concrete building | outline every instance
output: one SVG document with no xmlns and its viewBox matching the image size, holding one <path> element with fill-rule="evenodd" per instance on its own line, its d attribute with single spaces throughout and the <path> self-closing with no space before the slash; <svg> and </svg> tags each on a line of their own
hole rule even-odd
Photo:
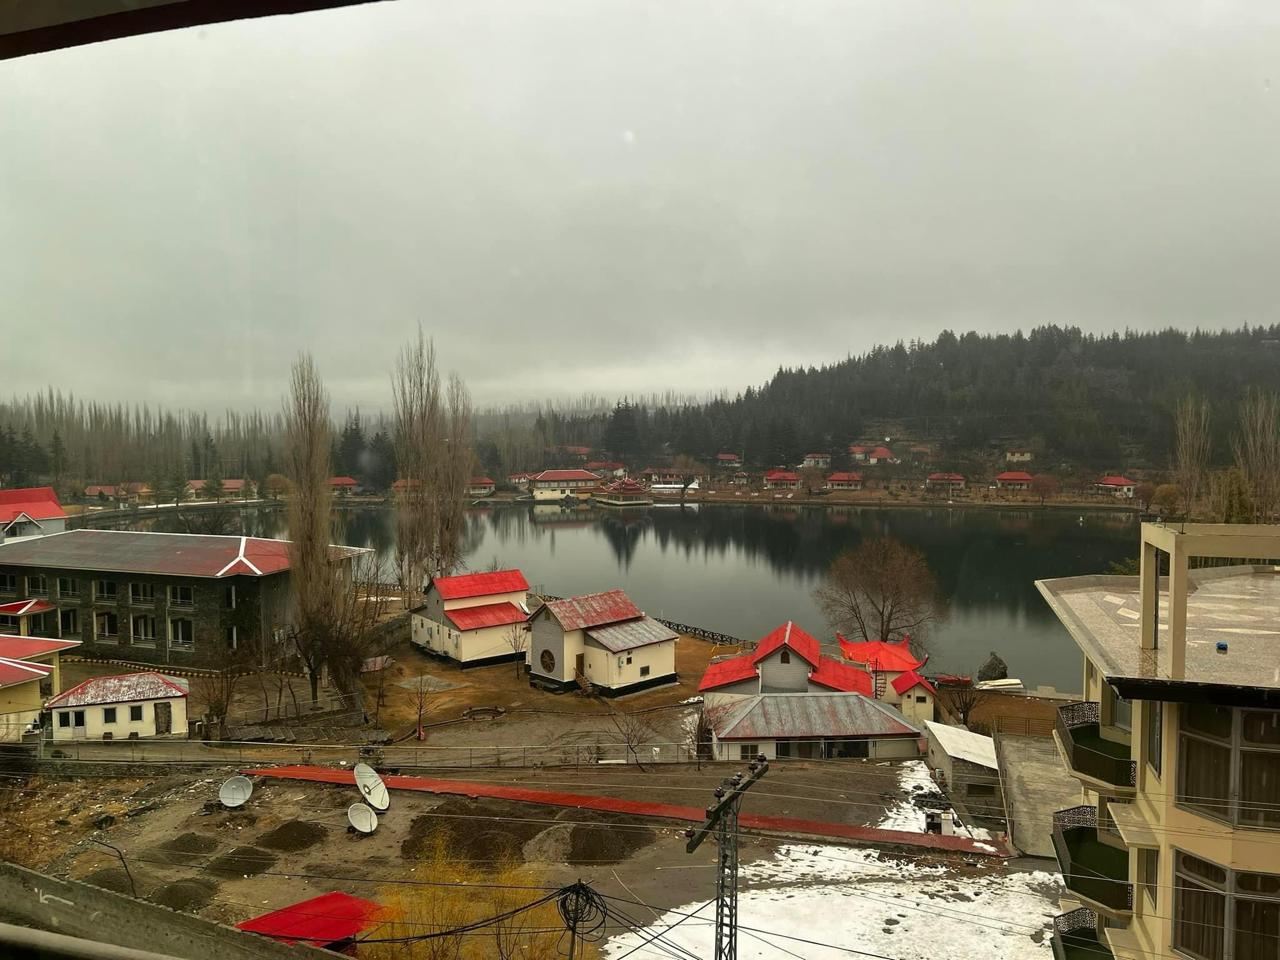
<svg viewBox="0 0 1280 960">
<path fill-rule="evenodd" d="M 595 473 L 601 477 L 616 480 L 626 479 L 628 473 L 626 465 L 616 461 L 588 461 L 585 467 L 588 471 Z"/>
<path fill-rule="evenodd" d="M 1142 524 L 1139 577 L 1090 576 L 1041 581 L 1037 587 L 1083 652 L 1084 701 L 1060 708 L 1054 735 L 1066 767 L 1080 784 L 1079 803 L 1054 814 L 1052 839 L 1073 908 L 1055 920 L 1055 954 L 1091 960 L 1188 957 L 1200 960 L 1255 960 L 1280 954 L 1280 687 L 1280 635 L 1275 628 L 1280 601 L 1280 567 L 1230 558 L 1280 558 L 1280 526 L 1187 524 L 1176 526 Z M 1230 565 L 1192 568 L 1191 558 L 1225 559 Z"/>
<path fill-rule="evenodd" d="M 63 532 L 66 527 L 66 515 L 52 487 L 0 489 L 0 542 L 10 539 L 45 535 Z"/>
<path fill-rule="evenodd" d="M 765 473 L 763 477 L 764 488 L 770 490 L 797 490 L 799 486 L 799 477 L 794 471 L 775 469 Z"/>
<path fill-rule="evenodd" d="M 160 665 L 219 666 L 225 661 L 225 651 L 246 643 L 261 647 L 264 655 L 283 641 L 292 618 L 288 541 L 253 538 L 83 529 L 0 545 L 0 599 L 39 599 L 56 606 L 56 622 L 52 612 L 45 614 L 53 636 L 83 641 L 86 654 Z M 336 546 L 329 548 L 334 563 L 345 563 L 364 550 Z"/>
<path fill-rule="evenodd" d="M 870 695 L 899 709 L 909 721 L 918 725 L 935 717 L 936 691 L 933 685 L 918 672 L 928 660 L 928 656 L 918 657 L 911 651 L 909 637 L 896 641 L 851 641 L 837 633 L 837 641 L 845 659 L 856 665 L 867 673 L 871 681 Z"/>
<path fill-rule="evenodd" d="M 535 501 L 558 501 L 568 499 L 587 499 L 600 483 L 600 476 L 583 469 L 553 469 L 543 471 L 532 476 L 529 481 L 529 487 Z"/>
<path fill-rule="evenodd" d="M 856 693 L 760 693 L 705 709 L 712 731 L 713 756 L 721 760 L 751 759 L 762 753 L 769 760 L 780 758 L 815 759 L 916 758 L 920 757 L 920 733 L 895 708 Z"/>
<path fill-rule="evenodd" d="M 928 475 L 926 479 L 926 488 L 930 490 L 951 493 L 963 490 L 966 485 L 966 479 L 961 473 L 935 472 Z"/>
<path fill-rule="evenodd" d="M 885 446 L 875 446 L 866 452 L 866 460 L 870 465 L 897 463 L 897 459 L 891 449 Z"/>
<path fill-rule="evenodd" d="M 0 742 L 15 742 L 20 740 L 24 731 L 39 719 L 44 699 L 57 693 L 61 690 L 60 653 L 79 646 L 79 642 L 23 636 L 0 635 Z"/>
<path fill-rule="evenodd" d="M 742 459 L 739 454 L 727 452 L 721 452 L 716 455 L 716 464 L 718 468 L 737 470 L 742 466 Z"/>
<path fill-rule="evenodd" d="M 1121 475 L 1107 475 L 1100 478 L 1095 484 L 1095 490 L 1099 493 L 1122 499 L 1133 499 L 1136 488 L 1136 482 Z"/>
<path fill-rule="evenodd" d="M 1014 491 L 1026 491 L 1030 489 L 1032 478 L 1030 474 L 1024 471 L 1005 471 L 995 476 L 995 484 L 998 489 Z"/>
<path fill-rule="evenodd" d="M 91 678 L 48 700 L 44 708 L 52 714 L 51 737 L 56 741 L 83 739 L 131 739 L 161 737 L 185 738 L 188 732 L 187 707 L 188 686 L 185 680 L 152 672 L 143 672 Z"/>
<path fill-rule="evenodd" d="M 355 478 L 348 476 L 335 476 L 329 478 L 329 485 L 331 490 L 335 496 L 342 497 L 351 496 L 358 492 L 359 484 Z"/>
<path fill-rule="evenodd" d="M 518 569 L 435 578 L 427 587 L 423 604 L 411 612 L 411 643 L 420 650 L 452 659 L 465 668 L 515 660 L 524 662 L 528 636 L 527 580 Z"/>
<path fill-rule="evenodd" d="M 1004 458 L 1006 463 L 1028 463 L 1033 461 L 1034 455 L 1032 451 L 1028 449 L 1010 449 L 1005 452 Z"/>
<path fill-rule="evenodd" d="M 486 476 L 479 476 L 470 478 L 467 491 L 469 496 L 474 497 L 486 497 L 492 495 L 496 489 L 496 484 L 494 480 Z"/>
<path fill-rule="evenodd" d="M 959 727 L 926 720 L 925 725 L 928 765 L 935 781 L 966 819 L 975 817 L 1003 821 L 1005 812 L 994 739 Z"/>
<path fill-rule="evenodd" d="M 676 681 L 675 650 L 677 639 L 675 632 L 641 612 L 621 589 L 567 599 L 548 601 L 530 617 L 529 671 L 531 684 L 556 691 L 575 689 L 584 680 L 606 696 L 617 696 Z"/>
<path fill-rule="evenodd" d="M 827 476 L 825 486 L 829 490 L 860 491 L 863 487 L 863 479 L 861 473 L 845 471 L 836 471 Z"/>
<path fill-rule="evenodd" d="M 814 468 L 825 469 L 831 467 L 831 455 L 826 453 L 813 452 L 805 454 L 802 464 L 803 468 Z"/>
</svg>

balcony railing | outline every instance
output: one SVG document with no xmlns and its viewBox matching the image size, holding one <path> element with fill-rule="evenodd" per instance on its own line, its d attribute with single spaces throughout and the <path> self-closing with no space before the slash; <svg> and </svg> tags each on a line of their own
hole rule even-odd
<svg viewBox="0 0 1280 960">
<path fill-rule="evenodd" d="M 1082 776 L 1126 790 L 1136 789 L 1137 763 L 1131 757 L 1130 745 L 1101 737 L 1100 708 L 1097 702 L 1080 702 L 1066 705 L 1058 709 L 1056 729 L 1074 775 Z"/>
<path fill-rule="evenodd" d="M 1082 805 L 1054 812 L 1052 838 L 1065 887 L 1074 894 L 1113 913 L 1123 913 L 1132 911 L 1133 891 L 1129 879 L 1128 851 L 1102 841 L 1098 836 L 1097 809 L 1091 805 Z"/>
<path fill-rule="evenodd" d="M 1054 932 L 1052 939 L 1052 947 L 1055 960 L 1105 960 L 1113 955 L 1111 951 L 1099 940 L 1097 931 L 1098 914 L 1090 908 L 1082 907 L 1058 916 L 1053 919 Z"/>
</svg>

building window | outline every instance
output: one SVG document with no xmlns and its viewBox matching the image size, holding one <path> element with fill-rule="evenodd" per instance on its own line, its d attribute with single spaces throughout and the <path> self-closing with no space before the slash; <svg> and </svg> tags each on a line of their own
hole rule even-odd
<svg viewBox="0 0 1280 960">
<path fill-rule="evenodd" d="M 650 666 L 645 665 L 640 667 L 639 671 L 639 675 L 642 677 L 648 676 L 650 673 Z"/>
<path fill-rule="evenodd" d="M 95 613 L 95 638 L 113 640 L 118 637 L 118 617 L 116 613 L 109 611 Z"/>
<path fill-rule="evenodd" d="M 1146 742 L 1147 764 L 1158 779 L 1161 774 L 1163 739 L 1163 703 L 1159 701 L 1149 701 L 1145 703 Z"/>
<path fill-rule="evenodd" d="M 1138 876 L 1139 884 L 1146 895 L 1154 913 L 1158 903 L 1159 851 L 1154 849 L 1139 849 L 1138 854 Z"/>
<path fill-rule="evenodd" d="M 182 586 L 170 586 L 168 589 L 168 599 L 171 606 L 188 607 L 193 606 L 193 591 L 192 587 L 188 585 Z"/>
<path fill-rule="evenodd" d="M 97 580 L 94 584 L 94 597 L 95 601 L 114 602 L 118 599 L 118 586 L 116 582 L 107 580 Z"/>
<path fill-rule="evenodd" d="M 225 587 L 224 592 L 224 608 L 231 610 L 236 609 L 237 603 L 236 587 L 233 583 Z"/>
<path fill-rule="evenodd" d="M 233 651 L 237 649 L 238 645 L 238 631 L 236 625 L 231 625 L 226 628 L 226 641 L 228 649 Z"/>
<path fill-rule="evenodd" d="M 78 579 L 66 577 L 59 577 L 57 583 L 58 597 L 64 599 L 76 599 L 80 595 Z"/>
<path fill-rule="evenodd" d="M 141 722 L 143 718 L 143 709 L 141 705 L 131 705 L 129 708 L 130 714 L 129 718 L 131 722 Z"/>
<path fill-rule="evenodd" d="M 790 653 L 786 650 L 782 650 L 780 654 L 780 663 L 785 664 L 790 664 Z"/>
<path fill-rule="evenodd" d="M 754 760 L 758 754 L 758 745 L 753 743 L 739 744 L 739 760 L 748 761 Z"/>
<path fill-rule="evenodd" d="M 1237 825 L 1273 829 L 1280 828 L 1280 799 L 1276 785 L 1280 783 L 1280 711 L 1235 709 L 1204 704 L 1185 704 L 1179 707 L 1179 744 L 1177 798 L 1179 804 L 1209 817 Z"/>
<path fill-rule="evenodd" d="M 19 628 L 19 617 L 8 615 L 0 615 L 0 632 L 10 634 L 16 634 Z"/>
<path fill-rule="evenodd" d="M 156 640 L 156 617 L 149 615 L 139 615 L 132 618 L 132 638 L 135 643 L 142 644 L 154 644 Z"/>
<path fill-rule="evenodd" d="M 633 656 L 629 655 L 625 658 L 625 662 L 627 665 L 631 665 L 633 661 Z"/>
<path fill-rule="evenodd" d="M 64 637 L 81 633 L 78 621 L 78 611 L 75 609 L 62 609 L 59 612 L 60 634 Z"/>
<path fill-rule="evenodd" d="M 1175 857 L 1173 936 L 1175 948 L 1201 960 L 1258 960 L 1276 956 L 1276 938 L 1280 935 L 1280 875 L 1234 872 L 1177 850 Z"/>
<path fill-rule="evenodd" d="M 17 592 L 17 575 L 10 573 L 0 573 L 0 593 L 13 594 Z"/>
<path fill-rule="evenodd" d="M 103 707 L 103 724 L 115 724 L 117 719 L 117 708 L 113 707 Z"/>
<path fill-rule="evenodd" d="M 917 695 L 915 699 L 918 704 L 924 704 L 928 702 L 928 697 L 925 695 Z"/>
<path fill-rule="evenodd" d="M 139 605 L 153 605 L 155 601 L 155 589 L 154 584 L 145 582 L 135 582 L 130 584 L 130 599 L 132 604 Z"/>
<path fill-rule="evenodd" d="M 172 647 L 190 648 L 194 643 L 193 628 L 193 621 L 185 618 L 174 618 L 169 620 L 169 642 Z"/>
<path fill-rule="evenodd" d="M 42 575 L 31 575 L 26 578 L 27 586 L 27 594 L 32 597 L 41 596 L 47 596 L 48 592 L 48 578 Z"/>
<path fill-rule="evenodd" d="M 71 721 L 70 713 L 65 711 L 58 712 L 58 726 L 61 728 L 66 728 L 70 727 L 70 719 Z"/>
</svg>

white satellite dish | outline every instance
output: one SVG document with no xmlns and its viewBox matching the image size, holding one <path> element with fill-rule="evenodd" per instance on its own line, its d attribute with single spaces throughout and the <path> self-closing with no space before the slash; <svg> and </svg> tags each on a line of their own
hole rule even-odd
<svg viewBox="0 0 1280 960">
<path fill-rule="evenodd" d="M 223 782 L 219 789 L 219 799 L 224 807 L 232 809 L 241 807 L 248 801 L 253 791 L 253 784 L 246 776 L 236 775 Z"/>
<path fill-rule="evenodd" d="M 381 778 L 373 768 L 364 763 L 357 763 L 353 769 L 356 786 L 368 804 L 376 811 L 386 811 L 389 806 L 389 793 Z"/>
<path fill-rule="evenodd" d="M 358 802 L 353 804 L 348 808 L 347 815 L 350 825 L 358 832 L 365 835 L 371 834 L 377 829 L 378 821 L 375 811 L 364 803 Z"/>
</svg>

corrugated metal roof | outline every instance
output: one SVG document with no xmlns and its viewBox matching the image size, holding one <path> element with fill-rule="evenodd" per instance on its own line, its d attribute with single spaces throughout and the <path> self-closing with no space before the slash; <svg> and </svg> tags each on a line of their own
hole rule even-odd
<svg viewBox="0 0 1280 960">
<path fill-rule="evenodd" d="M 930 693 L 936 693 L 935 687 L 926 679 L 913 670 L 909 670 L 894 678 L 891 685 L 898 694 L 902 695 L 917 685 L 924 687 Z"/>
<path fill-rule="evenodd" d="M 245 537 L 81 529 L 0 545 L 0 565 L 21 565 L 80 570 L 211 578 L 240 575 L 265 576 L 289 569 L 288 541 Z M 330 546 L 334 560 L 368 551 L 347 546 Z"/>
<path fill-rule="evenodd" d="M 543 471 L 532 477 L 533 481 L 538 482 L 577 481 L 596 481 L 600 479 L 598 475 L 582 469 L 553 469 Z"/>
<path fill-rule="evenodd" d="M 517 569 L 503 570 L 434 578 L 428 589 L 433 586 L 444 600 L 451 600 L 526 591 L 529 585 L 522 572 Z"/>
<path fill-rule="evenodd" d="M 81 641 L 22 636 L 0 635 L 0 658 L 16 660 L 25 660 L 50 653 L 74 648 L 81 645 Z"/>
<path fill-rule="evenodd" d="M 46 702 L 46 709 L 162 699 L 188 696 L 187 681 L 155 672 L 143 672 L 90 678 Z"/>
<path fill-rule="evenodd" d="M 513 603 L 507 602 L 492 603 L 446 611 L 445 615 L 459 630 L 466 631 L 523 622 L 528 619 L 528 614 Z"/>
<path fill-rule="evenodd" d="M 679 636 L 673 631 L 648 616 L 643 616 L 638 619 L 588 629 L 586 635 L 599 643 L 611 652 L 617 653 L 665 641 L 674 640 Z"/>
<path fill-rule="evenodd" d="M 996 770 L 998 766 L 993 738 L 978 734 L 968 730 L 932 721 L 925 721 L 927 732 L 949 756 L 969 761 Z"/>
<path fill-rule="evenodd" d="M 285 944 L 304 943 L 317 947 L 323 947 L 349 940 L 378 922 L 383 907 L 376 903 L 336 891 L 302 901 L 237 924 L 237 929 L 267 936 Z"/>
<path fill-rule="evenodd" d="M 891 706 L 856 693 L 779 693 L 756 695 L 734 703 L 712 708 L 707 711 L 718 738 L 730 740 L 759 740 L 807 737 L 824 737 L 829 738 L 919 736 L 920 731 L 910 725 L 902 715 Z"/>
<path fill-rule="evenodd" d="M 30 663 L 15 659 L 0 657 L 0 688 L 18 685 L 32 681 L 47 678 L 53 671 L 53 666 L 36 663 Z"/>
<path fill-rule="evenodd" d="M 874 690 L 871 675 L 860 668 L 828 656 L 822 656 L 818 669 L 811 673 L 809 678 L 811 682 L 837 691 L 858 693 L 870 696 Z"/>
<path fill-rule="evenodd" d="M 758 641 L 752 660 L 757 663 L 777 650 L 785 646 L 799 654 L 812 667 L 818 667 L 821 656 L 819 642 L 792 621 L 787 621 Z"/>
<path fill-rule="evenodd" d="M 545 607 L 566 631 L 591 628 L 638 618 L 644 614 L 621 589 L 546 602 Z"/>
<path fill-rule="evenodd" d="M 745 653 L 739 655 L 710 663 L 701 680 L 698 688 L 700 692 L 714 689 L 758 677 L 758 672 L 752 653 Z"/>
<path fill-rule="evenodd" d="M 45 487 L 0 489 L 0 523 L 8 523 L 24 514 L 36 521 L 50 519 L 66 518 L 66 515 L 53 488 Z"/>
<path fill-rule="evenodd" d="M 27 599 L 0 604 L 0 615 L 17 617 L 34 615 L 51 611 L 55 609 L 55 605 L 46 599 Z"/>
</svg>

